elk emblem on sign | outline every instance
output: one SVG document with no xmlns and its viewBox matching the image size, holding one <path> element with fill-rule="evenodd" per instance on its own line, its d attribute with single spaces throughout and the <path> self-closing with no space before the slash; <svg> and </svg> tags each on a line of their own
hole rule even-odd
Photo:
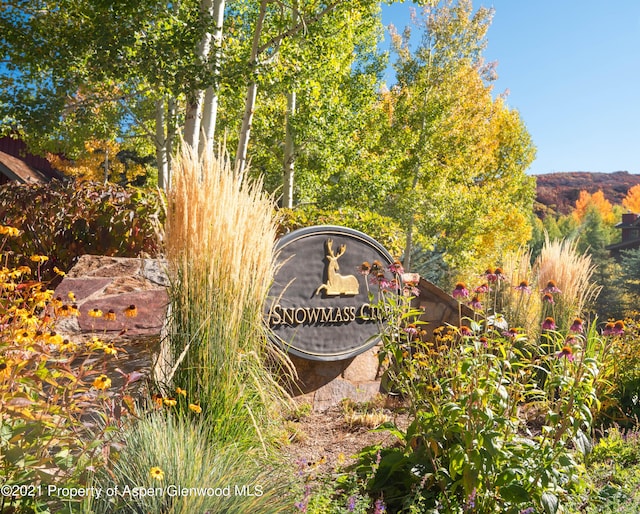
<svg viewBox="0 0 640 514">
<path fill-rule="evenodd" d="M 351 295 L 357 295 L 359 292 L 359 285 L 357 277 L 353 275 L 341 275 L 339 272 L 338 258 L 342 256 L 346 250 L 346 245 L 342 244 L 335 254 L 332 249 L 333 240 L 328 238 L 326 242 L 327 252 L 326 257 L 328 261 L 327 268 L 327 282 L 319 286 L 315 293 L 316 296 L 324 289 L 326 296 Z"/>
</svg>

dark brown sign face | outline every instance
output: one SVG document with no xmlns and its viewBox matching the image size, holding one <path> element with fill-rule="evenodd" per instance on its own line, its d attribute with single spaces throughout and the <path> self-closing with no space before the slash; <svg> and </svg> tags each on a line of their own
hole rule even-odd
<svg viewBox="0 0 640 514">
<path fill-rule="evenodd" d="M 376 260 L 386 267 L 393 262 L 392 257 L 377 241 L 362 233 L 348 228 L 333 226 L 315 226 L 294 231 L 281 239 L 278 244 L 278 268 L 273 285 L 270 289 L 266 314 L 273 341 L 296 356 L 312 360 L 322 360 L 326 361 L 347 359 L 365 351 L 377 343 L 378 328 L 375 309 L 370 303 L 369 292 L 377 296 L 377 287 L 367 282 L 367 277 L 360 273 L 360 267 L 364 261 L 371 263 Z"/>
</svg>

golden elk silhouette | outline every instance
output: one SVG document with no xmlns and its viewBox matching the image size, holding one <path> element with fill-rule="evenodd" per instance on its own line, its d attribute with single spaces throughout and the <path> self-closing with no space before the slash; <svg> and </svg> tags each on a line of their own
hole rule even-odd
<svg viewBox="0 0 640 514">
<path fill-rule="evenodd" d="M 346 252 L 346 245 L 342 244 L 334 255 L 332 248 L 333 240 L 328 238 L 326 242 L 327 252 L 326 257 L 328 261 L 327 270 L 327 282 L 319 286 L 314 295 L 318 295 L 323 289 L 327 296 L 346 295 L 357 295 L 359 292 L 359 285 L 357 277 L 353 275 L 343 275 L 339 274 L 339 266 L 337 260 Z"/>
</svg>

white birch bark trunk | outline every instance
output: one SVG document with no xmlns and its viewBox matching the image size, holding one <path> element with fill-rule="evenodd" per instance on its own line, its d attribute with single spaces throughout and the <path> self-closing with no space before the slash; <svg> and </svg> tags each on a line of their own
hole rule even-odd
<svg viewBox="0 0 640 514">
<path fill-rule="evenodd" d="M 203 137 L 200 142 L 199 149 L 200 155 L 204 152 L 207 145 L 213 145 L 217 115 L 218 105 L 218 92 L 222 53 L 222 42 L 225 0 L 214 0 L 213 9 L 213 14 L 214 30 L 212 36 L 212 50 L 213 58 L 211 62 L 211 67 L 214 79 L 214 84 L 207 88 L 204 99 L 202 122 L 202 131 Z"/>
<path fill-rule="evenodd" d="M 295 115 L 296 109 L 296 92 L 294 91 L 287 95 L 287 110 L 285 118 L 285 139 L 283 165 L 283 193 L 282 206 L 286 208 L 293 208 L 294 190 L 295 154 L 295 143 L 292 120 Z"/>
<path fill-rule="evenodd" d="M 205 90 L 197 90 L 188 101 L 187 109 L 185 118 L 184 137 L 185 142 L 193 148 L 198 149 L 199 144 L 203 111 L 205 94 Z M 206 29 L 197 47 L 197 59 L 205 66 L 207 65 L 211 48 L 212 32 Z M 201 0 L 200 5 L 200 10 L 201 16 L 211 18 L 213 14 L 214 0 Z"/>
<path fill-rule="evenodd" d="M 261 0 L 260 7 L 260 11 L 255 28 L 249 65 L 251 69 L 252 77 L 248 86 L 247 93 L 245 99 L 245 108 L 239 138 L 235 161 L 235 169 L 238 177 L 242 178 L 246 169 L 247 151 L 254 113 L 257 94 L 257 83 L 254 77 L 256 72 L 255 68 L 259 51 L 259 46 L 268 0 Z"/>
</svg>

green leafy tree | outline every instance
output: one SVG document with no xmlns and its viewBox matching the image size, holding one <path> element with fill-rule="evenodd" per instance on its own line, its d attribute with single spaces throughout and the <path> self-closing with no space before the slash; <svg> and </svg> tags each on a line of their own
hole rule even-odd
<svg viewBox="0 0 640 514">
<path fill-rule="evenodd" d="M 258 84 L 282 83 L 282 77 L 293 78 L 295 69 L 304 70 L 310 66 L 305 53 L 329 36 L 336 42 L 344 30 L 354 30 L 360 18 L 349 16 L 350 10 L 373 12 L 374 1 L 295 2 L 289 5 L 270 0 L 258 3 L 245 0 L 187 0 L 183 2 L 160 3 L 148 0 L 133 3 L 120 0 L 106 3 L 95 0 L 42 0 L 26 3 L 19 0 L 8 0 L 0 14 L 0 53 L 7 64 L 0 81 L 3 98 L 0 110 L 5 130 L 18 130 L 34 149 L 62 152 L 73 158 L 89 139 L 125 142 L 132 148 L 156 154 L 161 186 L 168 182 L 173 147 L 181 128 L 186 142 L 194 147 L 212 144 L 220 108 L 230 108 L 227 120 L 235 116 L 239 160 L 244 162 L 256 103 Z M 323 31 L 315 31 L 315 25 L 322 23 L 326 16 L 346 20 L 342 25 L 323 25 Z M 284 66 L 291 68 L 274 79 L 272 71 Z M 230 124 L 224 123 L 221 132 L 225 138 Z"/>
<path fill-rule="evenodd" d="M 382 96 L 380 107 L 388 115 L 379 133 L 378 151 L 382 152 L 391 184 L 382 208 L 399 219 L 406 229 L 405 268 L 409 268 L 414 239 L 419 238 L 423 246 L 442 252 L 446 263 L 461 270 L 497 258 L 502 252 L 526 242 L 530 236 L 530 221 L 535 183 L 525 172 L 534 157 L 534 147 L 517 111 L 509 109 L 503 97 L 493 98 L 491 84 L 495 70 L 481 59 L 493 11 L 485 8 L 473 10 L 470 0 L 444 2 L 435 7 L 425 7 L 422 20 L 423 39 L 414 51 L 410 45 L 410 31 L 393 34 L 396 62 L 397 84 Z"/>
</svg>

